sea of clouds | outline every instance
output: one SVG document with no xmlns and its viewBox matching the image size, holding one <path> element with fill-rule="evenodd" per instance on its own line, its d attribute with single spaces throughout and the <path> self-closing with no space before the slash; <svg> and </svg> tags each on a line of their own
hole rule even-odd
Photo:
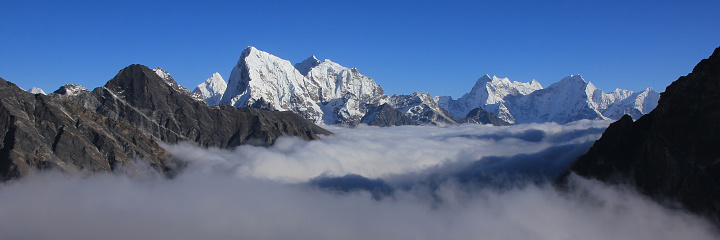
<svg viewBox="0 0 720 240">
<path fill-rule="evenodd" d="M 178 160 L 187 165 L 173 178 L 159 176 L 141 164 L 121 167 L 116 173 L 73 176 L 56 172 L 42 172 L 0 185 L 0 233 L 4 239 L 716 239 L 720 236 L 715 228 L 703 219 L 680 210 L 663 207 L 625 186 L 612 186 L 571 175 L 567 190 L 556 189 L 551 183 L 567 169 L 577 157 L 586 152 L 610 122 L 585 120 L 563 125 L 551 123 L 498 127 L 478 125 L 440 126 L 408 126 L 384 128 L 364 126 L 353 128 L 327 127 L 335 134 L 314 142 L 289 137 L 281 138 L 271 147 L 240 146 L 232 150 L 198 148 L 189 143 L 163 146 Z"/>
</svg>

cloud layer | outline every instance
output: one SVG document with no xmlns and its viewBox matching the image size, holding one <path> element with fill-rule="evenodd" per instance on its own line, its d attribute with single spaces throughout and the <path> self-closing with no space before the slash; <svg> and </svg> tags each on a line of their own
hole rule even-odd
<svg viewBox="0 0 720 240">
<path fill-rule="evenodd" d="M 469 188 L 460 176 L 476 176 L 478 171 L 525 172 L 516 169 L 532 169 L 549 164 L 564 165 L 568 159 L 597 138 L 608 122 L 584 121 L 566 125 L 538 124 L 498 127 L 467 125 L 448 127 L 413 127 L 332 129 L 336 134 L 319 141 L 307 142 L 291 138 L 280 139 L 276 145 L 268 148 L 245 146 L 233 150 L 201 149 L 186 145 L 167 146 L 170 152 L 188 162 L 188 167 L 173 179 L 147 174 L 135 165 L 126 171 L 133 174 L 98 174 L 81 178 L 48 171 L 0 185 L 0 233 L 7 239 L 349 239 L 704 239 L 717 239 L 717 232 L 704 220 L 681 211 L 666 209 L 627 188 L 610 186 L 572 176 L 572 190 L 563 192 L 544 184 L 516 185 L 510 188 Z M 407 183 L 416 183 L 407 188 L 396 188 L 387 197 L 375 198 L 368 191 L 346 191 L 339 193 L 309 182 L 355 173 L 345 180 L 356 183 L 354 176 L 371 178 L 366 183 L 397 186 Z M 437 184 L 430 192 L 422 182 L 429 176 L 451 176 Z"/>
</svg>

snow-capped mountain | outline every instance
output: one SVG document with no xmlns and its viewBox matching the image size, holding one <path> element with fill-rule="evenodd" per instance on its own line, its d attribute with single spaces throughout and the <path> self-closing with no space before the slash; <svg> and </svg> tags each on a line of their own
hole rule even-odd
<svg viewBox="0 0 720 240">
<path fill-rule="evenodd" d="M 194 91 L 210 104 L 227 104 L 238 107 L 249 107 L 281 111 L 292 111 L 318 124 L 333 124 L 356 125 L 362 122 L 368 123 L 379 122 L 391 125 L 408 121 L 395 115 L 402 114 L 412 120 L 414 124 L 492 123 L 497 125 L 551 121 L 562 123 L 583 119 L 617 119 L 626 113 L 636 118 L 650 111 L 657 105 L 658 93 L 650 89 L 637 93 L 620 89 L 606 93 L 587 82 L 579 75 L 572 75 L 544 89 L 536 80 L 525 83 L 488 75 L 479 78 L 470 92 L 457 99 L 445 96 L 432 98 L 428 93 L 417 93 L 388 97 L 374 80 L 359 73 L 358 69 L 345 67 L 328 59 L 321 61 L 312 56 L 294 65 L 288 61 L 249 46 L 243 52 L 232 72 L 225 91 L 221 95 L 222 87 L 209 89 L 212 84 L 219 86 L 225 81 L 210 78 Z M 373 121 L 378 112 L 385 120 Z M 159 72 L 160 77 L 167 73 Z"/>
<path fill-rule="evenodd" d="M 317 86 L 318 92 L 319 104 L 324 111 L 323 120 L 324 124 L 341 124 L 356 125 L 368 111 L 370 107 L 374 107 L 387 102 L 389 98 L 385 95 L 380 85 L 377 85 L 373 79 L 360 74 L 357 69 L 344 67 L 326 58 L 324 61 L 318 64 L 304 65 L 301 62 L 301 67 L 310 66 L 314 65 L 307 74 L 306 76 L 312 85 Z M 306 62 L 315 57 L 310 57 Z"/>
<path fill-rule="evenodd" d="M 437 125 L 456 124 L 460 122 L 447 111 L 439 106 L 437 102 L 431 97 L 429 93 L 420 93 L 416 92 L 409 95 L 393 95 L 390 99 L 390 105 L 410 118 L 417 123 L 424 124 L 428 124 L 428 123 Z"/>
<path fill-rule="evenodd" d="M 538 82 L 534 80 L 528 83 L 512 82 L 507 78 L 499 78 L 494 76 L 485 75 L 478 79 L 470 92 L 463 95 L 460 99 L 454 100 L 450 97 L 446 96 L 437 97 L 435 98 L 439 105 L 447 110 L 457 118 L 464 118 L 472 110 L 478 107 L 482 107 L 486 110 L 511 123 L 514 123 L 513 118 L 505 104 L 505 99 L 509 96 L 513 96 L 526 95 L 543 88 Z"/>
<path fill-rule="evenodd" d="M 614 104 L 602 112 L 603 115 L 611 119 L 620 119 L 624 114 L 630 115 L 633 119 L 637 119 L 653 110 L 658 104 L 660 94 L 655 91 L 651 88 L 648 88 L 641 92 L 632 93 L 626 98 L 619 101 L 619 103 Z"/>
<path fill-rule="evenodd" d="M 307 75 L 310 71 L 313 68 L 321 63 L 322 62 L 315 57 L 314 55 L 299 63 L 297 63 L 293 66 L 303 75 Z"/>
<path fill-rule="evenodd" d="M 636 119 L 653 109 L 657 104 L 659 94 L 650 88 L 640 93 L 619 89 L 609 93 L 604 92 L 585 80 L 579 75 L 571 75 L 545 88 L 535 81 L 528 83 L 511 82 L 505 78 L 491 78 L 487 75 L 479 79 L 471 91 L 455 101 L 449 97 L 435 97 L 441 107 L 447 108 L 456 117 L 464 117 L 469 109 L 481 107 L 487 111 L 495 114 L 502 119 L 510 123 L 553 122 L 565 123 L 582 119 L 618 119 L 625 114 L 629 114 Z"/>
<path fill-rule="evenodd" d="M 193 94 L 197 94 L 210 106 L 219 104 L 222 97 L 227 88 L 227 84 L 220 74 L 216 72 L 209 78 L 204 82 L 200 84 L 193 90 Z"/>
<path fill-rule="evenodd" d="M 63 95 L 72 96 L 87 92 L 89 92 L 89 90 L 85 87 L 80 85 L 74 84 L 67 84 L 63 86 L 62 86 L 57 90 L 52 93 Z"/>
<path fill-rule="evenodd" d="M 32 87 L 27 91 L 33 94 L 47 94 L 40 88 L 36 87 Z"/>
<path fill-rule="evenodd" d="M 314 85 L 288 61 L 249 46 L 242 53 L 240 58 L 231 73 L 226 91 L 219 103 L 240 107 L 250 107 L 269 110 L 290 111 L 297 113 L 306 118 L 317 123 L 322 123 L 323 110 L 317 105 L 318 99 L 318 87 Z"/>
<path fill-rule="evenodd" d="M 331 124 L 343 124 L 356 125 L 367 112 L 369 107 L 374 107 L 388 101 L 381 88 L 371 79 L 361 74 L 355 69 L 347 68 L 328 60 L 321 62 L 313 56 L 294 66 L 288 61 L 257 49 L 252 46 L 244 50 L 229 79 L 228 86 L 220 102 L 222 104 L 228 104 L 238 107 L 250 107 L 283 111 L 293 111 L 316 123 Z"/>
</svg>

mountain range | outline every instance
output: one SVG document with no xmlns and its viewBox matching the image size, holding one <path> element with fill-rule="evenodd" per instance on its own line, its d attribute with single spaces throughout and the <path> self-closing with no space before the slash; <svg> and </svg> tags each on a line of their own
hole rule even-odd
<svg viewBox="0 0 720 240">
<path fill-rule="evenodd" d="M 278 137 L 287 135 L 309 140 L 319 139 L 319 135 L 333 134 L 292 112 L 268 111 L 250 108 L 238 108 L 225 105 L 208 106 L 200 96 L 177 84 L 168 73 L 160 69 L 152 70 L 142 65 L 135 64 L 120 70 L 117 75 L 104 85 L 91 91 L 79 85 L 69 84 L 48 95 L 29 93 L 0 78 L 0 141 L 0 179 L 9 179 L 26 175 L 35 170 L 52 168 L 67 172 L 104 172 L 113 171 L 121 164 L 133 164 L 137 161 L 145 162 L 160 172 L 171 174 L 176 168 L 171 156 L 156 142 L 160 141 L 171 144 L 189 142 L 202 147 L 231 148 L 245 144 L 266 146 L 273 144 Z"/>
<path fill-rule="evenodd" d="M 429 124 L 440 125 L 464 123 L 473 123 L 503 125 L 519 123 L 546 122 L 565 123 L 583 119 L 618 119 L 628 113 L 634 120 L 650 111 L 657 105 L 659 94 L 651 88 L 638 92 L 619 89 L 606 93 L 585 80 L 579 75 L 571 75 L 544 89 L 536 80 L 526 83 L 512 82 L 508 79 L 485 75 L 478 79 L 470 91 L 457 99 L 447 96 L 431 96 L 427 93 L 387 96 L 380 85 L 354 68 L 348 68 L 329 60 L 320 61 L 314 55 L 294 65 L 288 61 L 253 47 L 249 47 L 243 51 L 226 84 L 217 72 L 194 90 L 210 105 L 223 104 L 239 107 L 249 107 L 270 110 L 294 112 L 317 124 L 354 126 L 361 123 L 384 126 L 412 124 Z M 386 119 L 382 121 L 372 121 L 377 116 Z M 403 115 L 412 121 L 400 117 L 389 117 Z M 401 122 L 387 122 L 390 118 Z"/>
</svg>

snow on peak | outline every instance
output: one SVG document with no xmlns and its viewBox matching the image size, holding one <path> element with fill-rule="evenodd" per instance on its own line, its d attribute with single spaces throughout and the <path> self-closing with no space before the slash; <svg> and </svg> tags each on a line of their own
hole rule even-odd
<svg viewBox="0 0 720 240">
<path fill-rule="evenodd" d="M 171 86 L 172 86 L 176 83 L 170 74 L 166 71 L 161 68 L 157 67 L 152 70 L 168 84 Z"/>
<path fill-rule="evenodd" d="M 210 106 L 219 104 L 222 97 L 227 88 L 227 84 L 220 74 L 216 71 L 212 76 L 199 85 L 193 90 L 193 94 L 197 94 Z"/>
<path fill-rule="evenodd" d="M 314 55 L 300 63 L 293 65 L 288 61 L 262 51 L 250 47 L 243 51 L 229 78 L 227 88 L 219 103 L 242 107 L 247 106 L 256 108 L 295 112 L 316 123 L 329 124 L 347 124 L 352 125 L 358 123 L 367 111 L 369 106 L 375 106 L 387 102 L 388 98 L 374 80 L 361 74 L 355 69 L 347 68 L 328 60 L 320 62 Z"/>
<path fill-rule="evenodd" d="M 33 94 L 45 94 L 43 95 L 47 94 L 40 88 L 36 87 L 32 87 L 27 91 Z"/>
<path fill-rule="evenodd" d="M 83 92 L 88 92 L 90 91 L 86 88 L 80 85 L 74 84 L 67 84 L 57 89 L 59 90 L 54 91 L 54 93 L 63 95 L 72 96 L 79 94 Z"/>
<path fill-rule="evenodd" d="M 293 66 L 302 74 L 307 75 L 312 68 L 320 64 L 321 62 L 317 59 L 315 55 L 312 55 L 312 56 L 299 63 L 297 63 Z"/>
<path fill-rule="evenodd" d="M 421 124 L 432 124 L 436 125 L 455 124 L 459 122 L 453 117 L 438 104 L 437 100 L 431 97 L 429 93 L 422 93 L 416 92 L 409 95 L 393 95 L 390 99 L 390 105 L 410 118 L 415 122 Z"/>
<path fill-rule="evenodd" d="M 231 73 L 226 90 L 219 103 L 242 107 L 250 106 L 255 108 L 295 112 L 312 121 L 322 122 L 322 111 L 316 103 L 318 91 L 316 86 L 311 83 L 288 61 L 252 47 L 248 47 L 243 53 Z"/>
<path fill-rule="evenodd" d="M 515 96 L 526 95 L 538 90 L 543 89 L 541 85 L 536 81 L 525 83 L 514 81 L 511 82 L 508 78 L 501 78 L 496 76 L 484 75 L 478 79 L 470 92 L 465 94 L 457 100 L 453 100 L 449 97 L 441 98 L 437 98 L 438 104 L 450 112 L 455 118 L 464 118 L 473 108 L 482 107 L 487 111 L 499 116 L 510 116 L 510 113 L 503 113 L 505 99 L 510 96 Z M 512 123 L 512 119 L 503 119 Z"/>
<path fill-rule="evenodd" d="M 374 80 L 361 74 L 354 68 L 348 68 L 327 59 L 313 68 L 307 75 L 307 76 L 312 83 L 320 87 L 319 96 L 321 102 L 330 101 L 328 100 L 340 98 L 349 93 L 359 98 L 361 102 L 376 103 L 385 94 L 380 85 L 376 84 Z"/>
<path fill-rule="evenodd" d="M 203 99 L 198 95 L 194 94 L 189 90 L 183 86 L 177 83 L 174 79 L 170 74 L 170 73 L 161 68 L 157 67 L 152 70 L 167 84 L 173 89 L 178 92 L 191 96 L 194 100 L 199 101 L 203 101 Z"/>
</svg>

